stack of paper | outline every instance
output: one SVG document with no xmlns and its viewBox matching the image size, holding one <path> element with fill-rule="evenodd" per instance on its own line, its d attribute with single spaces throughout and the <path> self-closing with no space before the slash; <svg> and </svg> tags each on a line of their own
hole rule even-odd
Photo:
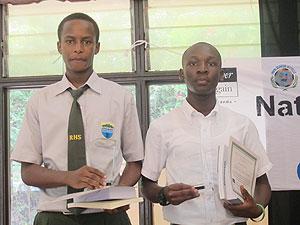
<svg viewBox="0 0 300 225">
<path fill-rule="evenodd" d="M 114 209 L 123 206 L 128 205 L 134 203 L 143 202 L 143 198 L 141 197 L 134 197 L 136 198 L 122 199 L 109 200 L 90 202 L 80 202 L 68 203 L 68 208 L 82 208 L 101 209 Z"/>
<path fill-rule="evenodd" d="M 103 200 L 122 199 L 135 198 L 136 196 L 136 191 L 134 187 L 128 186 L 107 186 L 100 189 L 91 190 L 87 191 L 80 192 L 75 196 L 70 196 L 72 197 L 74 202 L 84 202 L 99 201 Z"/>
<path fill-rule="evenodd" d="M 107 186 L 100 189 L 91 190 L 70 194 L 58 198 L 54 201 L 66 200 L 69 199 L 73 199 L 73 203 L 68 203 L 68 208 L 72 208 L 76 207 L 83 208 L 106 209 L 112 209 L 116 208 L 133 203 L 143 202 L 143 198 L 137 196 L 135 188 L 130 186 Z"/>
</svg>

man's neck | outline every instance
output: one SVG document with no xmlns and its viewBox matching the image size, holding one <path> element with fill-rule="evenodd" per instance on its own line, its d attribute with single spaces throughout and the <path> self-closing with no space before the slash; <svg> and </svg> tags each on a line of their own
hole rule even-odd
<svg viewBox="0 0 300 225">
<path fill-rule="evenodd" d="M 205 95 L 207 96 L 200 95 L 188 94 L 187 98 L 186 99 L 192 107 L 205 116 L 207 116 L 214 108 L 216 104 L 216 96 L 214 95 Z"/>
<path fill-rule="evenodd" d="M 92 75 L 93 71 L 92 69 L 92 71 L 82 72 L 84 73 L 80 73 L 68 72 L 67 70 L 66 75 L 67 79 L 71 82 L 73 86 L 77 88 L 80 87 L 85 84 L 91 75 Z"/>
</svg>

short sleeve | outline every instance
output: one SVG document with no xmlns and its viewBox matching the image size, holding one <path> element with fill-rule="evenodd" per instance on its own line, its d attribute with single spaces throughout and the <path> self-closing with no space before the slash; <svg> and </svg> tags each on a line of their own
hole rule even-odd
<svg viewBox="0 0 300 225">
<path fill-rule="evenodd" d="M 248 127 L 248 128 L 245 135 L 245 141 L 244 145 L 248 147 L 250 149 L 259 157 L 258 162 L 258 168 L 257 175 L 258 177 L 264 174 L 269 171 L 272 167 L 272 164 L 269 159 L 267 155 L 266 151 L 261 142 L 259 136 L 257 129 L 253 122 L 249 120 Z"/>
<path fill-rule="evenodd" d="M 38 164 L 42 164 L 42 154 L 41 137 L 39 121 L 38 110 L 38 94 L 34 94 L 36 95 L 32 96 L 27 105 L 25 114 L 18 138 L 17 139 L 16 145 L 11 155 L 11 159 L 15 161 L 21 162 L 25 162 Z"/>
<path fill-rule="evenodd" d="M 167 152 L 165 148 L 163 133 L 160 128 L 158 123 L 154 123 L 157 121 L 154 121 L 150 126 L 147 132 L 145 144 L 145 158 L 143 164 L 142 171 L 142 175 L 153 181 L 157 181 L 163 168 L 165 168 L 167 155 Z"/>
<path fill-rule="evenodd" d="M 125 110 L 124 117 L 124 121 L 122 126 L 121 137 L 121 146 L 124 159 L 128 162 L 138 161 L 143 160 L 144 156 L 144 149 L 139 122 L 138 116 L 137 113 L 136 105 L 132 95 L 131 94 L 126 92 L 124 104 Z"/>
</svg>

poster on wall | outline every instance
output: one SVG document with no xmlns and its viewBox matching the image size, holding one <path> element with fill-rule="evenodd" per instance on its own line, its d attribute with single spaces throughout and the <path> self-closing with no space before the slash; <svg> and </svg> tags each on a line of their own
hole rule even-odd
<svg viewBox="0 0 300 225">
<path fill-rule="evenodd" d="M 217 90 L 218 101 L 222 104 L 232 109 L 249 117 L 256 125 L 260 135 L 261 140 L 273 165 L 273 167 L 268 174 L 272 190 L 274 191 L 283 190 L 300 190 L 300 87 L 299 83 L 300 63 L 300 57 L 267 57 L 263 58 L 237 59 L 224 60 L 223 66 L 225 74 L 225 80 L 219 83 Z"/>
</svg>

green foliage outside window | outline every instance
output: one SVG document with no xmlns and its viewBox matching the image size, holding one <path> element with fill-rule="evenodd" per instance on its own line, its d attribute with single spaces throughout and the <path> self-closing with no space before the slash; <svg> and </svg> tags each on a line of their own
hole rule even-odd
<svg viewBox="0 0 300 225">
<path fill-rule="evenodd" d="M 28 225 L 32 224 L 38 199 L 38 192 L 36 188 L 27 186 L 21 181 L 20 170 L 20 164 L 12 161 L 11 166 L 11 225 Z M 10 110 L 10 149 L 13 150 L 15 146 L 17 137 L 22 123 L 25 112 L 26 105 L 29 99 L 34 92 L 33 90 L 25 89 L 21 90 L 12 90 L 9 92 Z"/>
<path fill-rule="evenodd" d="M 149 87 L 150 96 L 150 119 L 151 121 L 162 116 L 173 109 L 176 108 L 181 105 L 182 101 L 185 99 L 186 95 L 186 88 L 185 84 L 169 84 L 167 85 L 153 85 Z"/>
</svg>

